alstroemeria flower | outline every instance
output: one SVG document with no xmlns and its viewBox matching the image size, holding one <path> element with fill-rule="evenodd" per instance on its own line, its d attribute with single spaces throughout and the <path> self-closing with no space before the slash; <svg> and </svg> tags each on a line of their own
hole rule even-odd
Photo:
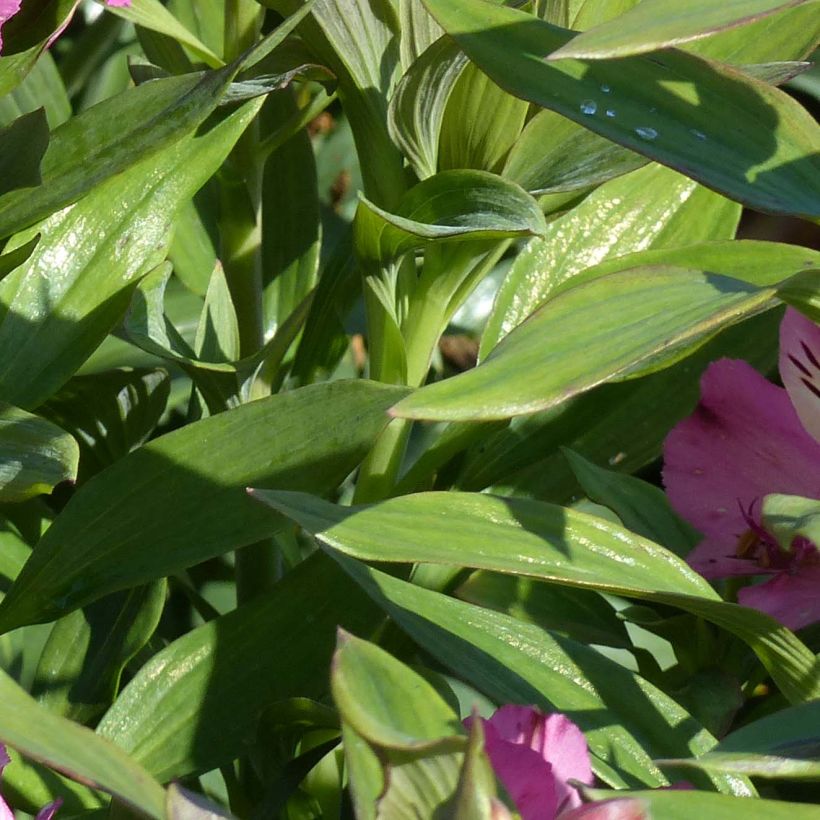
<svg viewBox="0 0 820 820">
<path fill-rule="evenodd" d="M 676 426 L 665 440 L 663 480 L 673 508 L 705 536 L 687 558 L 690 565 L 708 579 L 735 576 L 773 575 L 768 581 L 739 590 L 739 603 L 765 611 L 793 630 L 820 620 L 820 553 L 817 545 L 800 536 L 785 551 L 761 523 L 760 514 L 763 497 L 774 492 L 820 499 L 820 327 L 790 307 L 781 323 L 779 367 L 785 390 L 769 382 L 745 361 L 724 359 L 711 364 L 701 380 L 701 399 L 693 414 Z"/>
<path fill-rule="evenodd" d="M 590 785 L 593 779 L 585 737 L 578 727 L 562 714 L 546 714 L 534 707 L 507 705 L 498 709 L 489 720 L 481 719 L 485 737 L 485 749 L 495 773 L 514 803 L 523 820 L 554 820 L 561 812 L 580 805 L 581 801 L 577 791 L 567 783 L 571 778 Z M 465 724 L 468 728 L 473 718 L 466 718 Z"/>
<path fill-rule="evenodd" d="M 62 802 L 59 798 L 41 809 L 34 820 L 51 820 Z M 0 820 L 15 820 L 14 814 L 0 794 Z M 6 748 L 0 743 L 0 779 L 2 776 L 3 771 L 10 761 Z"/>
<path fill-rule="evenodd" d="M 1 54 L 3 45 L 2 36 L 2 25 L 19 12 L 21 8 L 23 0 L 0 0 L 0 52 Z M 64 30 L 65 26 L 69 23 L 74 12 L 79 4 L 78 0 L 58 31 L 53 34 L 49 44 Z M 121 7 L 130 6 L 132 0 L 106 0 L 106 4 L 110 6 Z"/>
</svg>

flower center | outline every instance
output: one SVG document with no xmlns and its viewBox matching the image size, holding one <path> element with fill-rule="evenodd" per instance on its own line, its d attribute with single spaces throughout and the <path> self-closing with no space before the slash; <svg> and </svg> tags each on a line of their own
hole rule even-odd
<svg viewBox="0 0 820 820">
<path fill-rule="evenodd" d="M 801 567 L 820 564 L 820 551 L 811 540 L 803 536 L 797 536 L 792 542 L 788 550 L 784 549 L 772 534 L 756 521 L 753 515 L 754 501 L 747 510 L 741 508 L 744 519 L 749 528 L 739 537 L 736 548 L 736 557 L 756 562 L 762 571 L 784 571 L 795 575 Z"/>
</svg>

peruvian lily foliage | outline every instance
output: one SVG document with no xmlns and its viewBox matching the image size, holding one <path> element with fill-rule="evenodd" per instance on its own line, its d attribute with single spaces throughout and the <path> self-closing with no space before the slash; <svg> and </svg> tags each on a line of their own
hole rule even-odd
<svg viewBox="0 0 820 820">
<path fill-rule="evenodd" d="M 3 45 L 2 34 L 2 26 L 16 14 L 21 10 L 24 0 L 0 0 L 0 52 L 2 52 Z M 106 5 L 117 7 L 131 6 L 131 0 L 106 0 Z M 73 10 L 58 31 L 53 36 L 51 42 L 56 38 L 70 21 Z M 79 2 L 74 7 L 75 9 Z"/>
<path fill-rule="evenodd" d="M 62 800 L 59 799 L 47 805 L 40 810 L 36 816 L 35 820 L 51 820 L 62 802 Z M 0 820 L 15 820 L 14 814 L 0 793 Z M 10 761 L 6 748 L 0 743 L 0 778 L 3 771 Z"/>
<path fill-rule="evenodd" d="M 820 620 L 820 553 L 818 545 L 799 535 L 785 549 L 761 521 L 763 497 L 775 493 L 820 499 L 820 326 L 790 307 L 781 323 L 779 369 L 785 389 L 772 384 L 744 361 L 722 359 L 709 366 L 701 381 L 701 399 L 693 414 L 677 425 L 666 439 L 664 449 L 664 483 L 674 509 L 703 533 L 703 539 L 687 557 L 692 567 L 709 579 L 737 576 L 770 576 L 765 582 L 743 587 L 737 596 L 740 603 L 766 612 L 794 630 Z"/>
</svg>

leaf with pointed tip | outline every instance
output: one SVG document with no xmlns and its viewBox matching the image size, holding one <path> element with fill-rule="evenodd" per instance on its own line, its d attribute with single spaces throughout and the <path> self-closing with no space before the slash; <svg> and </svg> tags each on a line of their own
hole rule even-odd
<svg viewBox="0 0 820 820">
<path fill-rule="evenodd" d="M 661 49 L 702 38 L 726 29 L 740 27 L 804 3 L 808 0 L 726 0 L 718 4 L 709 0 L 644 0 L 634 8 L 613 20 L 578 35 L 567 44 L 551 54 L 549 59 L 602 59 L 617 58 Z"/>
<path fill-rule="evenodd" d="M 402 150 L 419 178 L 423 180 L 434 175 L 438 169 L 439 140 L 447 102 L 457 80 L 467 63 L 467 59 L 450 38 L 442 37 L 427 48 L 419 58 L 415 60 L 396 87 L 388 108 L 388 127 L 392 138 Z"/>
<path fill-rule="evenodd" d="M 45 764 L 61 773 L 109 793 L 128 805 L 156 820 L 164 820 L 165 794 L 160 784 L 149 775 L 147 771 L 114 744 L 88 729 L 52 713 L 35 701 L 4 672 L 0 669 L 0 741 L 14 747 L 30 758 Z"/>
<path fill-rule="evenodd" d="M 639 783 L 654 787 L 664 784 L 661 772 L 648 757 L 663 748 L 688 748 L 696 755 L 714 747 L 716 741 L 673 700 L 637 675 L 589 647 L 501 614 L 468 604 L 394 578 L 336 553 L 338 562 L 411 638 L 441 663 L 498 704 L 513 703 L 533 704 L 545 710 L 564 712 L 584 731 L 592 754 L 592 768 L 601 779 L 620 788 Z M 749 787 L 740 779 L 720 776 L 714 781 L 721 789 L 740 794 L 750 794 Z"/>
<path fill-rule="evenodd" d="M 676 169 L 734 199 L 768 212 L 820 216 L 820 202 L 813 188 L 820 168 L 817 127 L 809 113 L 785 93 L 732 69 L 677 50 L 610 61 L 548 60 L 544 59 L 569 41 L 570 35 L 521 11 L 480 0 L 423 0 L 430 11 L 476 65 L 508 92 L 550 109 L 619 144 Z M 606 117 L 606 108 L 615 109 L 616 117 Z"/>
<path fill-rule="evenodd" d="M 107 5 L 108 11 L 134 24 L 167 36 L 186 47 L 197 57 L 202 60 L 211 68 L 218 68 L 225 65 L 224 61 L 187 28 L 158 0 L 132 0 L 127 5 L 117 6 Z"/>
<path fill-rule="evenodd" d="M 328 671 L 339 626 L 365 635 L 382 621 L 380 613 L 348 577 L 325 555 L 318 551 L 290 572 L 267 593 L 233 611 L 183 635 L 159 652 L 140 669 L 101 721 L 97 731 L 125 751 L 161 781 L 203 773 L 243 755 L 256 738 L 260 720 L 266 709 L 289 697 L 325 698 L 328 688 Z"/>
<path fill-rule="evenodd" d="M 203 136 L 183 138 L 95 188 L 82 201 L 51 216 L 40 227 L 42 238 L 26 262 L 0 281 L 0 396 L 22 406 L 35 407 L 59 389 L 103 340 L 123 314 L 137 281 L 164 258 L 174 211 L 216 171 L 255 114 L 262 101 L 251 101 Z"/>
<path fill-rule="evenodd" d="M 601 468 L 571 450 L 562 448 L 564 455 L 580 484 L 590 499 L 613 510 L 627 528 L 664 546 L 684 558 L 701 539 L 701 535 L 674 512 L 664 492 L 659 488 L 632 476 Z"/>
<path fill-rule="evenodd" d="M 32 112 L 21 116 L 0 130 L 0 196 L 17 189 L 36 187 L 41 183 L 40 166 L 49 141 L 49 131 L 44 109 L 39 108 Z"/>
<path fill-rule="evenodd" d="M 736 280 L 692 270 L 660 267 L 638 269 L 602 277 L 562 292 L 546 301 L 540 309 L 501 341 L 479 367 L 446 380 L 423 387 L 399 403 L 391 412 L 396 417 L 438 420 L 488 420 L 522 415 L 549 408 L 604 382 L 619 381 L 669 366 L 716 334 L 721 329 L 770 307 L 774 291 L 770 289 L 759 289 Z"/>
<path fill-rule="evenodd" d="M 689 245 L 693 243 L 733 238 L 740 215 L 740 206 L 667 168 L 653 164 L 609 182 L 590 193 L 579 205 L 548 223 L 545 237 L 530 241 L 514 261 L 499 289 L 482 336 L 479 359 L 483 359 L 501 338 L 518 325 L 562 285 L 569 286 L 591 266 L 640 250 Z M 685 261 L 680 267 L 695 267 Z M 558 116 L 545 111 L 552 119 Z"/>
<path fill-rule="evenodd" d="M 395 214 L 383 210 L 362 197 L 355 221 L 357 254 L 365 261 L 385 264 L 411 251 L 423 249 L 428 244 L 469 240 L 541 235 L 547 229 L 544 217 L 536 201 L 519 186 L 489 172 L 476 170 L 444 171 L 417 184 L 403 198 Z"/>
<path fill-rule="evenodd" d="M 502 174 L 534 194 L 541 194 L 580 190 L 595 186 L 639 168 L 647 163 L 646 158 L 592 132 L 578 124 L 552 111 L 544 110 L 539 112 L 529 121 L 511 149 Z"/>
<path fill-rule="evenodd" d="M 0 402 L 0 502 L 19 502 L 43 493 L 49 493 L 58 483 L 76 479 L 80 453 L 78 444 L 70 434 L 51 422 L 13 406 Z"/>
<path fill-rule="evenodd" d="M 670 604 L 702 617 L 730 631 L 750 645 L 791 703 L 804 702 L 820 695 L 820 681 L 815 673 L 819 663 L 805 645 L 789 630 L 762 612 L 723 602 L 706 581 L 668 550 L 605 520 L 567 508 L 523 499 L 504 499 L 485 494 L 447 493 L 423 493 L 391 499 L 371 506 L 343 508 L 303 493 L 260 491 L 254 495 L 297 522 L 330 548 L 360 560 L 455 565 L 508 573 Z"/>
<path fill-rule="evenodd" d="M 51 620 L 117 590 L 145 583 L 273 534 L 281 525 L 281 519 L 247 497 L 245 486 L 299 487 L 321 493 L 332 489 L 358 464 L 388 421 L 386 409 L 407 390 L 364 381 L 325 383 L 255 401 L 189 425 L 157 438 L 102 471 L 79 490 L 43 537 L 0 606 L 0 632 L 23 624 Z"/>
</svg>

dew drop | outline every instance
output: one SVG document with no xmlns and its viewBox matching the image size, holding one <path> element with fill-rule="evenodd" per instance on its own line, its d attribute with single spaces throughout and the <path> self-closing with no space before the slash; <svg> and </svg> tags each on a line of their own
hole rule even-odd
<svg viewBox="0 0 820 820">
<path fill-rule="evenodd" d="M 616 115 L 616 111 L 613 109 L 607 109 L 605 113 L 607 117 L 614 118 Z"/>
<path fill-rule="evenodd" d="M 597 103 L 592 100 L 583 100 L 580 105 L 580 109 L 584 114 L 591 115 L 595 114 L 597 110 Z"/>
<path fill-rule="evenodd" d="M 690 133 L 698 140 L 705 141 L 707 138 L 706 134 L 698 130 L 694 129 L 690 129 Z"/>
<path fill-rule="evenodd" d="M 599 87 L 603 93 L 610 93 L 611 89 L 611 87 L 607 84 L 603 84 Z"/>
<path fill-rule="evenodd" d="M 654 140 L 658 136 L 658 132 L 654 129 L 650 127 L 639 127 L 634 130 L 642 139 L 649 140 Z"/>
</svg>

